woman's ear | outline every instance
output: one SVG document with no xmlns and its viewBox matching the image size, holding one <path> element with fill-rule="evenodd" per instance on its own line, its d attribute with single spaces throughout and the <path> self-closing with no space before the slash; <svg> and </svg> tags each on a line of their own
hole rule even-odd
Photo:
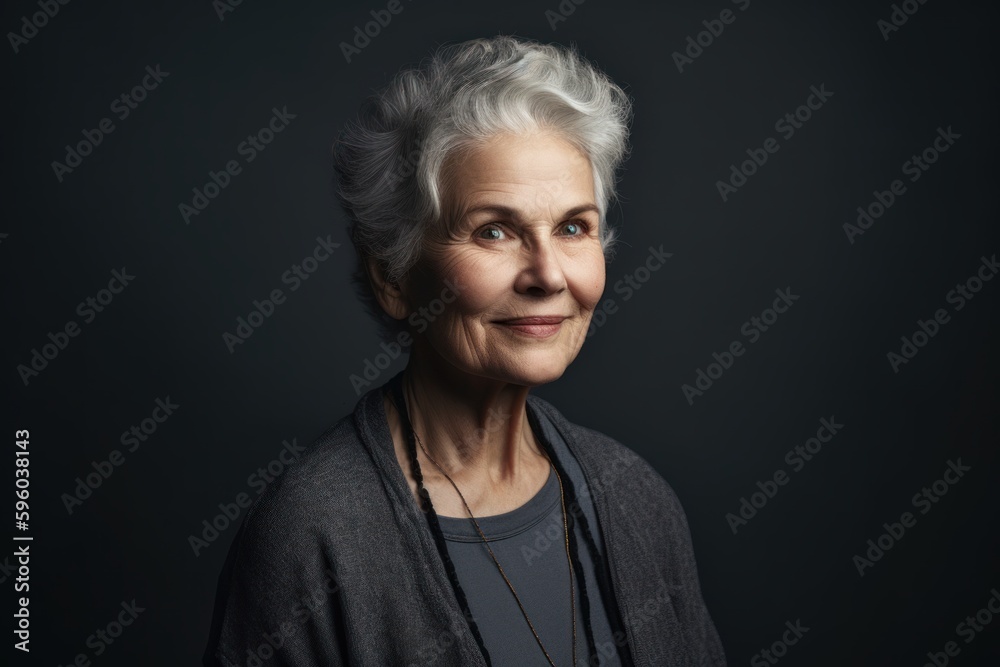
<svg viewBox="0 0 1000 667">
<path fill-rule="evenodd" d="M 402 320 L 409 316 L 411 310 L 406 296 L 400 284 L 389 280 L 382 268 L 374 258 L 366 257 L 364 260 L 366 272 L 373 291 L 378 302 L 385 312 L 395 319 Z"/>
</svg>

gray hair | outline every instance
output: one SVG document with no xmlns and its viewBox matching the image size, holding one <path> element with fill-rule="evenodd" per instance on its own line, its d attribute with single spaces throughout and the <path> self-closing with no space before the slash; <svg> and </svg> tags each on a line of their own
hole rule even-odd
<svg viewBox="0 0 1000 667">
<path fill-rule="evenodd" d="M 377 318 L 386 341 L 407 325 L 388 316 L 375 299 L 365 269 L 366 258 L 376 261 L 389 281 L 398 282 L 418 261 L 429 226 L 449 226 L 442 208 L 442 167 L 450 156 L 500 134 L 518 134 L 551 130 L 583 152 L 591 162 L 600 221 L 599 238 L 607 258 L 617 237 L 606 221 L 607 206 L 615 197 L 615 172 L 628 153 L 628 125 L 631 118 L 631 102 L 623 90 L 572 48 L 543 44 L 506 35 L 440 47 L 436 54 L 417 67 L 400 71 L 387 86 L 367 99 L 356 121 L 347 124 L 334 146 L 335 170 L 339 184 L 338 197 L 350 220 L 350 235 L 359 256 L 354 278 L 367 309 Z"/>
</svg>

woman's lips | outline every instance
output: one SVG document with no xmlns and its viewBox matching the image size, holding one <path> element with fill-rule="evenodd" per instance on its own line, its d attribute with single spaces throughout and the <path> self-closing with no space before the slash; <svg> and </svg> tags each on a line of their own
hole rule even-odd
<svg viewBox="0 0 1000 667">
<path fill-rule="evenodd" d="M 549 337 L 557 333 L 561 328 L 561 324 L 566 318 L 562 316 L 535 316 L 533 317 L 528 317 L 499 321 L 497 323 L 513 331 L 536 338 L 544 338 Z"/>
</svg>

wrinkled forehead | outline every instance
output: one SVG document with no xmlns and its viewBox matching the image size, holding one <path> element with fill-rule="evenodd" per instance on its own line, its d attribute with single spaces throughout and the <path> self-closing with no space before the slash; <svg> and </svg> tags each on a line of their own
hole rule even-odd
<svg viewBox="0 0 1000 667">
<path fill-rule="evenodd" d="M 563 215 L 569 209 L 597 210 L 592 166 L 587 156 L 575 146 L 559 136 L 550 134 L 504 135 L 458 148 L 444 163 L 440 180 L 443 221 L 448 228 L 456 226 L 471 214 L 483 211 L 526 219 Z"/>
</svg>

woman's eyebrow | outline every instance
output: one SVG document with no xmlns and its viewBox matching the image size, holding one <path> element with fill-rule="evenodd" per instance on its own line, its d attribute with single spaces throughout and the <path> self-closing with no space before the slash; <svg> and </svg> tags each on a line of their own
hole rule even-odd
<svg viewBox="0 0 1000 667">
<path fill-rule="evenodd" d="M 521 219 L 520 213 L 515 209 L 507 206 L 495 204 L 484 204 L 482 205 L 474 206 L 467 210 L 462 217 L 467 218 L 474 214 L 484 212 L 513 219 Z M 573 217 L 582 213 L 591 211 L 599 213 L 599 209 L 595 203 L 587 203 L 567 209 L 559 218 Z"/>
</svg>

